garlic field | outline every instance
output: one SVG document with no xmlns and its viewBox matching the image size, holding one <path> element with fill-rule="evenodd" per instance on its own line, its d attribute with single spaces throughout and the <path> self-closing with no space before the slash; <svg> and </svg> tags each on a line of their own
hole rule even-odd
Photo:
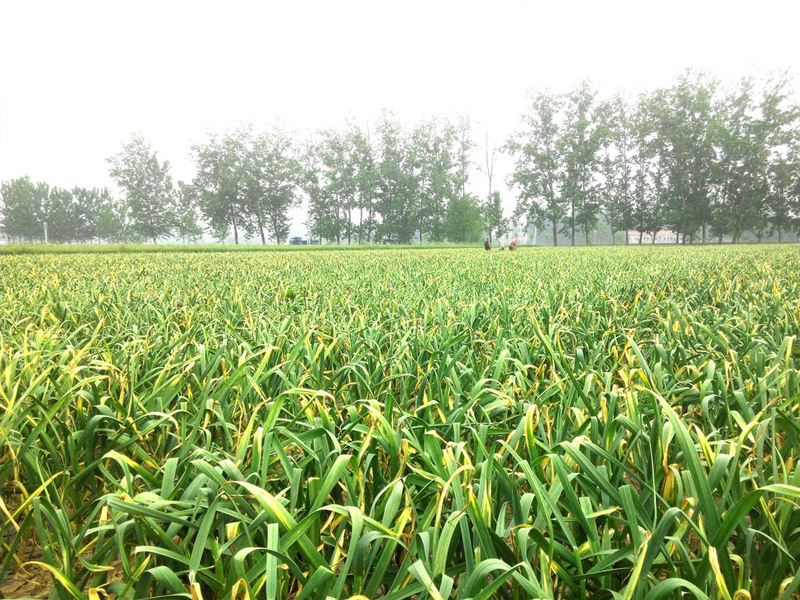
<svg viewBox="0 0 800 600">
<path fill-rule="evenodd" d="M 51 598 L 323 599 L 330 598 L 670 599 L 689 598 L 772 600 L 798 598 L 800 574 L 800 247 L 784 245 L 736 247 L 525 248 L 515 253 L 462 248 L 422 250 L 0 255 L 0 576 L 48 577 Z"/>
</svg>

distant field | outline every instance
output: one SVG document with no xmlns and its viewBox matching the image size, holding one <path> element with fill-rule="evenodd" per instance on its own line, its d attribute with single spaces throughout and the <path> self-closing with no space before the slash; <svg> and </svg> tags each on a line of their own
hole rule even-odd
<svg viewBox="0 0 800 600">
<path fill-rule="evenodd" d="M 475 245 L 441 244 L 415 244 L 411 245 L 381 244 L 345 244 L 337 244 L 314 245 L 283 245 L 242 244 L 238 245 L 224 244 L 62 244 L 18 244 L 0 245 L 0 254 L 41 254 L 110 253 L 217 252 L 254 252 L 301 251 L 378 250 L 456 248 L 479 247 Z"/>
<path fill-rule="evenodd" d="M 0 255 L 39 254 L 94 254 L 117 253 L 184 253 L 207 252 L 261 252 L 306 251 L 385 250 L 422 249 L 449 249 L 482 248 L 483 245 L 439 243 L 403 245 L 393 244 L 344 244 L 304 245 L 242 244 L 238 245 L 226 244 L 66 244 L 0 244 Z M 644 250 L 665 250 L 686 247 L 682 245 L 668 244 L 660 244 L 656 246 L 631 244 L 630 249 L 638 247 Z M 564 245 L 554 249 L 550 245 L 530 246 L 540 251 L 556 250 L 565 251 L 571 247 Z M 592 246 L 592 248 L 626 247 L 619 245 Z M 784 246 L 798 248 L 797 242 L 783 243 Z M 586 246 L 577 246 L 575 250 L 582 251 L 587 250 Z M 492 251 L 498 251 L 496 241 Z"/>
<path fill-rule="evenodd" d="M 0 531 L 0 596 L 19 596 L 27 579 L 55 580 L 52 597 L 94 599 L 106 594 L 122 598 L 444 598 L 787 599 L 799 597 L 800 568 L 800 246 L 528 248 L 512 253 L 473 248 L 332 252 L 19 254 L 0 256 Z"/>
</svg>

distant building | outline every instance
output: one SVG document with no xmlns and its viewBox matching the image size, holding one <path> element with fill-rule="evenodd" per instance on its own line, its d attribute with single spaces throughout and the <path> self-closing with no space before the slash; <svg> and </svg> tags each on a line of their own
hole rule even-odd
<svg viewBox="0 0 800 600">
<path fill-rule="evenodd" d="M 673 244 L 677 243 L 682 240 L 678 233 L 670 230 L 661 230 L 655 233 L 655 241 L 653 241 L 653 236 L 652 232 L 628 231 L 628 244 Z"/>
</svg>

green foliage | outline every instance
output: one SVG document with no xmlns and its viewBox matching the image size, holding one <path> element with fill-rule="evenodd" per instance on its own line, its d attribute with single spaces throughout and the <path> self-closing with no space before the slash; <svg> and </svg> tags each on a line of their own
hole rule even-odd
<svg viewBox="0 0 800 600">
<path fill-rule="evenodd" d="M 247 181 L 245 175 L 248 155 L 252 139 L 252 129 L 241 127 L 227 131 L 222 137 L 212 134 L 204 143 L 196 144 L 192 147 L 197 169 L 195 177 L 191 185 L 199 206 L 213 235 L 223 241 L 233 231 L 235 244 L 239 243 L 240 232 L 248 226 L 247 220 L 253 216 L 248 210 L 245 192 Z"/>
<path fill-rule="evenodd" d="M 267 236 L 277 243 L 284 243 L 288 237 L 290 228 L 289 224 L 288 211 L 299 203 L 298 193 L 301 176 L 301 165 L 296 155 L 293 141 L 290 135 L 276 125 L 254 137 L 252 150 L 247 155 L 245 175 L 246 180 L 245 195 L 248 211 L 255 217 L 249 222 L 256 224 L 262 243 L 266 243 Z"/>
<path fill-rule="evenodd" d="M 121 239 L 122 226 L 114 227 L 112 232 L 108 212 L 114 210 L 115 202 L 107 189 L 88 189 L 75 186 L 72 190 L 48 186 L 45 182 L 33 183 L 27 176 L 4 182 L 1 191 L 2 231 L 10 241 L 46 241 L 60 243 L 89 242 L 99 238 L 114 241 Z"/>
<path fill-rule="evenodd" d="M 641 95 L 634 103 L 618 96 L 607 102 L 599 102 L 592 87 L 585 81 L 566 94 L 536 93 L 523 117 L 523 128 L 509 139 L 505 148 L 515 159 L 515 168 L 508 181 L 518 194 L 516 214 L 540 228 L 550 223 L 555 245 L 559 229 L 575 244 L 576 231 L 582 232 L 587 245 L 602 212 L 613 231 L 633 229 L 652 234 L 666 227 L 676 232 L 676 241 L 707 241 L 708 230 L 721 242 L 727 234 L 737 243 L 747 231 L 760 239 L 773 231 L 780 236 L 800 226 L 800 106 L 790 93 L 789 77 L 780 74 L 763 83 L 746 76 L 736 89 L 721 93 L 719 82 L 701 73 L 685 72 L 670 86 Z"/>
<path fill-rule="evenodd" d="M 517 217 L 523 217 L 540 228 L 547 222 L 551 223 L 554 246 L 558 244 L 558 225 L 567 213 L 561 188 L 563 175 L 563 166 L 559 152 L 559 146 L 562 133 L 559 116 L 562 104 L 562 99 L 550 93 L 539 92 L 532 95 L 530 108 L 522 117 L 524 127 L 507 141 L 506 149 L 515 159 L 515 168 L 509 179 L 509 184 L 517 189 L 519 193 L 516 211 Z"/>
<path fill-rule="evenodd" d="M 576 232 L 582 232 L 586 243 L 589 244 L 589 235 L 597 226 L 601 202 L 600 194 L 601 186 L 600 178 L 601 150 L 606 141 L 608 132 L 601 114 L 605 107 L 598 105 L 596 90 L 585 80 L 565 97 L 563 133 L 559 141 L 559 150 L 564 167 L 561 189 L 564 201 L 568 208 L 562 231 L 570 236 L 571 244 L 575 246 Z"/>
<path fill-rule="evenodd" d="M 0 244 L 0 254 L 94 254 L 167 253 L 176 251 L 184 253 L 279 252 L 321 252 L 340 251 L 344 252 L 375 251 L 389 251 L 401 249 L 435 249 L 479 247 L 480 244 L 462 244 L 444 243 L 393 245 L 354 244 L 350 245 L 290 245 L 284 246 L 253 244 L 242 244 L 235 246 L 220 244 L 163 244 L 155 245 L 143 243 L 128 243 L 124 243 L 90 245 L 78 244 L 56 245 L 28 244 Z"/>
<path fill-rule="evenodd" d="M 418 217 L 418 230 L 421 240 L 423 236 L 429 240 L 439 242 L 445 238 L 444 228 L 448 202 L 462 193 L 463 186 L 466 182 L 463 178 L 463 164 L 460 152 L 459 138 L 470 133 L 461 131 L 457 125 L 435 119 L 417 125 L 411 134 L 409 151 L 414 166 L 415 178 L 418 182 L 414 204 Z"/>
<path fill-rule="evenodd" d="M 130 226 L 129 210 L 125 204 L 111 198 L 105 190 L 102 195 L 103 200 L 98 211 L 96 229 L 97 237 L 108 243 L 133 242 L 139 242 L 143 239 L 136 234 Z"/>
<path fill-rule="evenodd" d="M 477 243 L 482 239 L 484 228 L 483 217 L 481 207 L 477 198 L 470 194 L 450 201 L 447 208 L 444 230 L 447 239 L 456 243 Z"/>
<path fill-rule="evenodd" d="M 635 227 L 636 201 L 635 185 L 637 150 L 634 115 L 632 109 L 621 95 L 617 95 L 605 104 L 601 113 L 604 127 L 608 133 L 607 143 L 603 145 L 602 167 L 603 175 L 603 200 L 602 207 L 606 220 L 612 228 L 612 232 L 622 231 L 627 232 Z"/>
<path fill-rule="evenodd" d="M 178 182 L 178 210 L 177 214 L 178 218 L 176 230 L 177 236 L 181 238 L 184 243 L 191 242 L 195 242 L 202 237 L 203 230 L 198 221 L 198 200 L 196 190 L 190 185 L 183 182 Z"/>
<path fill-rule="evenodd" d="M 416 202 L 418 195 L 418 183 L 414 176 L 415 164 L 413 156 L 409 151 L 409 143 L 406 133 L 394 115 L 385 114 L 378 125 L 379 146 L 377 163 L 376 211 L 381 217 L 378 229 L 378 241 L 387 238 L 394 239 L 402 243 L 409 243 L 412 239 L 418 223 L 418 206 Z"/>
<path fill-rule="evenodd" d="M 678 589 L 703 597 L 790 600 L 798 591 L 797 558 L 800 554 L 800 345 L 800 257 L 790 246 L 725 248 L 526 249 L 513 253 L 455 250 L 357 252 L 293 252 L 180 253 L 0 256 L 0 481 L 2 544 L 0 580 L 22 560 L 55 576 L 54 598 L 160 598 L 418 597 L 449 598 L 675 598 Z"/>
<path fill-rule="evenodd" d="M 156 243 L 159 238 L 169 237 L 176 229 L 178 219 L 175 191 L 170 173 L 170 165 L 168 161 L 159 161 L 157 154 L 145 140 L 142 135 L 137 133 L 132 135 L 131 140 L 123 145 L 122 151 L 108 159 L 110 167 L 109 173 L 124 193 L 124 199 L 130 221 L 129 227 L 136 235 Z"/>
<path fill-rule="evenodd" d="M 39 218 L 41 199 L 38 193 L 36 185 L 26 176 L 3 182 L 0 191 L 0 196 L 2 200 L 2 219 L 0 223 L 3 233 L 11 240 L 22 240 L 29 241 L 43 239 L 44 233 Z"/>
<path fill-rule="evenodd" d="M 501 197 L 499 191 L 494 191 L 484 203 L 481 207 L 482 216 L 485 228 L 489 232 L 490 240 L 493 235 L 499 238 L 509 231 L 509 219 L 504 216 L 504 212 Z"/>
<path fill-rule="evenodd" d="M 197 168 L 195 179 L 187 190 L 201 211 L 210 230 L 218 239 L 225 240 L 232 230 L 237 246 L 242 234 L 260 238 L 263 245 L 269 238 L 278 243 L 284 243 L 289 233 L 289 210 L 299 202 L 298 192 L 302 177 L 301 164 L 294 147 L 292 137 L 276 124 L 270 128 L 256 133 L 250 125 L 230 129 L 221 136 L 210 135 L 204 143 L 193 145 L 193 151 Z"/>
<path fill-rule="evenodd" d="M 369 134 L 350 122 L 344 131 L 330 129 L 320 132 L 307 147 L 304 160 L 305 172 L 303 187 L 309 199 L 309 229 L 313 235 L 333 243 L 351 242 L 355 236 L 359 243 L 391 240 L 406 244 L 417 236 L 419 241 L 440 242 L 445 241 L 445 222 L 449 204 L 464 193 L 471 164 L 469 157 L 472 145 L 468 120 L 462 119 L 454 123 L 437 119 L 422 122 L 409 131 L 390 113 L 385 113 L 377 127 L 377 140 L 373 144 Z"/>
<path fill-rule="evenodd" d="M 448 256 L 466 262 L 459 272 L 439 271 L 443 254 L 394 254 L 392 327 L 399 332 L 421 319 L 411 336 L 388 338 L 376 318 L 384 310 L 364 283 L 375 273 L 376 255 L 364 254 L 356 264 L 322 253 L 311 267 L 300 254 L 248 259 L 211 258 L 191 267 L 185 254 L 138 257 L 87 257 L 78 263 L 37 256 L 8 264 L 2 333 L 15 341 L 3 354 L 4 391 L 4 499 L 10 478 L 30 494 L 14 515 L 26 541 L 35 527 L 50 545 L 45 560 L 79 591 L 102 584 L 106 575 L 73 558 L 89 551 L 89 565 L 110 565 L 126 546 L 123 581 L 106 588 L 138 597 L 174 592 L 191 582 L 208 597 L 229 595 L 235 585 L 287 596 L 312 580 L 330 595 L 416 592 L 418 587 L 470 596 L 493 571 L 492 582 L 512 582 L 518 594 L 567 597 L 624 587 L 629 597 L 644 597 L 665 574 L 711 594 L 720 578 L 732 593 L 742 585 L 762 598 L 777 590 L 796 550 L 797 510 L 779 499 L 796 495 L 796 378 L 793 339 L 769 327 L 755 341 L 754 326 L 796 322 L 796 255 L 758 249 L 735 253 L 739 268 L 750 267 L 762 285 L 730 268 L 729 253 L 674 255 L 668 267 L 673 288 L 640 294 L 664 274 L 663 256 L 652 252 L 619 256 L 618 270 L 597 270 L 609 257 L 581 253 L 579 265 L 556 254 Z M 415 309 L 412 303 L 433 280 L 442 296 Z M 747 569 L 738 579 L 726 579 L 731 552 Z M 583 286 L 589 273 L 601 275 L 603 294 Z M 776 542 L 746 540 L 763 526 Z M 128 338 L 133 324 L 147 324 L 140 342 Z M 66 536 L 59 515 L 68 515 L 78 532 Z M 42 319 L 22 328 L 33 307 Z M 383 362 L 374 352 L 375 345 L 394 360 Z M 264 549 L 279 552 L 282 570 Z M 69 429 L 73 443 L 57 443 Z M 703 295 L 685 295 L 685 283 Z"/>
<path fill-rule="evenodd" d="M 310 229 L 313 234 L 332 242 L 340 243 L 343 237 L 352 238 L 352 223 L 349 212 L 358 205 L 359 182 L 368 176 L 364 171 L 369 166 L 361 162 L 362 155 L 355 143 L 352 130 L 345 133 L 330 129 L 320 133 L 317 141 L 307 149 L 311 156 L 306 157 L 306 163 L 312 171 L 306 177 L 309 200 L 309 215 Z"/>
<path fill-rule="evenodd" d="M 798 123 L 800 119 L 800 107 L 793 98 L 790 91 L 791 80 L 784 74 L 770 81 L 762 97 L 761 110 L 763 117 L 763 126 L 768 154 L 767 188 L 766 205 L 762 214 L 766 214 L 767 221 L 780 240 L 784 232 L 793 230 L 800 231 L 800 136 L 798 132 Z"/>
<path fill-rule="evenodd" d="M 673 86 L 663 92 L 665 101 L 655 115 L 653 124 L 661 140 L 659 158 L 668 191 L 665 199 L 664 212 L 665 225 L 687 239 L 701 228 L 704 236 L 712 217 L 713 166 L 716 155 L 713 136 L 714 120 L 714 98 L 716 83 L 701 74 L 687 73 L 680 77 Z"/>
<path fill-rule="evenodd" d="M 123 190 L 122 202 L 111 199 L 107 191 L 59 188 L 21 178 L 1 184 L 0 228 L 11 242 L 50 241 L 60 243 L 177 238 L 187 241 L 199 238 L 203 227 L 222 242 L 232 233 L 234 243 L 255 239 L 283 244 L 291 231 L 289 213 L 304 201 L 307 207 L 306 232 L 311 238 L 329 243 L 434 243 L 491 237 L 508 227 L 501 207 L 492 187 L 496 153 L 489 151 L 489 131 L 486 137 L 487 196 L 480 203 L 484 230 L 479 236 L 465 204 L 475 149 L 469 117 L 432 118 L 409 127 L 387 111 L 373 130 L 348 120 L 344 128 L 324 130 L 301 142 L 275 124 L 258 133 L 252 126 L 237 126 L 191 147 L 198 171 L 190 185 L 175 191 L 167 162 L 162 162 L 139 134 L 109 160 L 112 176 Z M 604 101 L 587 80 L 566 93 L 534 92 L 519 129 L 503 147 L 515 162 L 507 181 L 518 197 L 513 220 L 558 244 L 559 232 L 572 243 L 591 243 L 603 217 L 615 242 L 617 232 L 633 230 L 651 235 L 663 229 L 674 230 L 676 243 L 755 239 L 800 232 L 800 109 L 787 74 L 777 73 L 764 80 L 746 76 L 731 90 L 705 74 L 686 71 L 670 85 L 630 99 L 620 94 Z"/>
</svg>

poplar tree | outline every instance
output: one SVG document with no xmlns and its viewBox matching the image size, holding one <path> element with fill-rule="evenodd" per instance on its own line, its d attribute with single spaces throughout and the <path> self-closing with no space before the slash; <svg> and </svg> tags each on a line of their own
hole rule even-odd
<svg viewBox="0 0 800 600">
<path fill-rule="evenodd" d="M 567 208 L 566 220 L 563 225 L 562 233 L 569 234 L 572 246 L 576 241 L 576 233 L 579 229 L 584 234 L 584 241 L 588 246 L 590 232 L 596 228 L 599 218 L 601 202 L 600 191 L 601 152 L 606 131 L 599 113 L 601 108 L 597 100 L 597 92 L 588 82 L 584 81 L 565 97 L 564 116 L 565 122 L 559 138 L 559 153 L 563 162 L 562 176 L 563 180 L 561 187 L 563 200 Z"/>
<path fill-rule="evenodd" d="M 225 239 L 232 230 L 234 237 L 234 244 L 239 244 L 241 234 L 251 226 L 248 221 L 250 217 L 245 192 L 246 181 L 245 166 L 252 135 L 251 127 L 238 127 L 228 131 L 222 136 L 211 134 L 204 143 L 195 144 L 192 148 L 197 170 L 195 177 L 191 184 L 197 199 L 199 207 L 209 226 L 211 232 L 219 239 Z"/>
<path fill-rule="evenodd" d="M 135 232 L 155 244 L 159 238 L 170 236 L 175 229 L 177 222 L 176 196 L 170 172 L 170 165 L 168 161 L 161 161 L 140 133 L 132 134 L 131 140 L 123 145 L 122 151 L 106 160 L 110 166 L 110 175 L 122 190 L 125 203 L 130 210 L 131 227 Z"/>
<path fill-rule="evenodd" d="M 561 184 L 564 167 L 559 155 L 559 142 L 561 131 L 558 116 L 562 103 L 561 99 L 548 92 L 537 92 L 532 95 L 529 108 L 522 116 L 523 127 L 507 141 L 505 148 L 515 160 L 515 168 L 508 181 L 509 185 L 518 192 L 516 212 L 518 216 L 525 217 L 528 223 L 535 223 L 538 228 L 542 228 L 548 221 L 551 225 L 554 246 L 558 245 L 558 226 L 566 214 L 564 199 L 561 194 Z"/>
</svg>

